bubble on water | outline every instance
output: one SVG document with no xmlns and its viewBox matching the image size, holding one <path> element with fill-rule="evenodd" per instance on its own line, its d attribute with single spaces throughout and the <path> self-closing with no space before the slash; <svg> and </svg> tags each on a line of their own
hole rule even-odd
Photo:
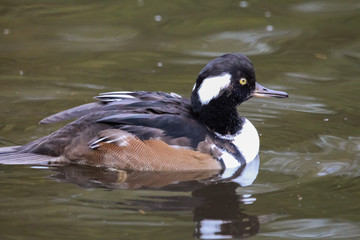
<svg viewBox="0 0 360 240">
<path fill-rule="evenodd" d="M 144 6 L 144 0 L 138 0 L 137 3 L 138 6 L 140 7 Z"/>
<path fill-rule="evenodd" d="M 240 1 L 239 3 L 239 7 L 243 8 L 247 8 L 249 5 L 250 4 L 246 1 Z"/>
<path fill-rule="evenodd" d="M 299 201 L 303 200 L 303 197 L 302 196 L 298 194 L 297 197 L 297 198 Z"/>
<path fill-rule="evenodd" d="M 155 15 L 154 18 L 155 21 L 158 22 L 162 21 L 162 16 L 160 15 Z"/>
<path fill-rule="evenodd" d="M 264 15 L 266 18 L 270 18 L 272 14 L 271 13 L 270 11 L 265 11 Z"/>
<path fill-rule="evenodd" d="M 267 32 L 268 30 L 269 32 L 274 30 L 274 27 L 271 25 L 267 25 L 266 28 Z"/>
</svg>

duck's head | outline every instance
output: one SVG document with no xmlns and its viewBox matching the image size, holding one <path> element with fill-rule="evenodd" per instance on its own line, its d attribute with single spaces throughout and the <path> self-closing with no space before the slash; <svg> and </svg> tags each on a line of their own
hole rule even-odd
<svg viewBox="0 0 360 240">
<path fill-rule="evenodd" d="M 284 98 L 289 96 L 286 92 L 272 90 L 264 87 L 257 83 L 256 80 L 254 68 L 249 58 L 241 54 L 235 53 L 231 53 L 219 57 L 207 64 L 200 72 L 195 83 L 191 98 L 193 113 L 201 113 L 203 109 L 213 108 L 222 109 L 234 109 L 243 102 L 252 97 L 269 97 Z"/>
</svg>

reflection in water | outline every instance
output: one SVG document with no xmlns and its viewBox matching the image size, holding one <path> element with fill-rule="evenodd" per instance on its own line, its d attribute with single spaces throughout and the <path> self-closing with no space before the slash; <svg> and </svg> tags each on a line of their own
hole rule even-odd
<svg viewBox="0 0 360 240">
<path fill-rule="evenodd" d="M 55 179 L 67 182 L 71 182 L 83 187 L 105 187 L 111 189 L 131 189 L 154 188 L 165 187 L 172 184 L 177 184 L 190 181 L 198 181 L 204 184 L 207 184 L 223 182 L 233 182 L 241 186 L 247 186 L 253 183 L 257 176 L 260 162 L 258 154 L 255 159 L 246 165 L 241 166 L 238 168 L 230 168 L 222 170 L 219 173 L 218 170 L 194 171 L 195 172 L 187 171 L 174 172 L 132 171 L 95 167 L 80 165 L 66 165 L 57 169 L 58 173 L 54 177 Z"/>
<path fill-rule="evenodd" d="M 83 187 L 102 187 L 110 189 L 149 189 L 182 192 L 191 192 L 191 196 L 184 196 L 180 197 L 176 195 L 168 197 L 158 197 L 145 200 L 141 200 L 132 198 L 125 203 L 126 207 L 134 207 L 148 211 L 192 211 L 195 224 L 194 236 L 201 239 L 225 239 L 233 237 L 239 238 L 248 237 L 256 234 L 259 230 L 260 223 L 257 217 L 248 215 L 242 211 L 241 204 L 249 199 L 249 194 L 242 196 L 235 191 L 239 186 L 251 184 L 255 179 L 257 175 L 259 166 L 259 156 L 247 166 L 218 173 L 213 171 L 195 172 L 141 172 L 127 171 L 76 165 L 69 165 L 55 168 L 56 173 L 51 177 L 56 180 L 63 182 L 71 182 Z"/>
<path fill-rule="evenodd" d="M 224 183 L 214 184 L 195 190 L 192 194 L 195 200 L 200 200 L 194 209 L 194 220 L 196 224 L 195 236 L 204 239 L 221 239 L 234 237 L 237 238 L 243 238 L 255 235 L 259 230 L 259 219 L 255 216 L 251 216 L 241 212 L 240 203 L 242 196 L 236 195 L 236 189 L 239 185 L 235 183 Z"/>
</svg>

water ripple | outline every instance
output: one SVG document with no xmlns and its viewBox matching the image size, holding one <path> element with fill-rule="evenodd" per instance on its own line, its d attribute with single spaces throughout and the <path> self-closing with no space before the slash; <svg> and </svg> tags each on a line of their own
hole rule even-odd
<svg viewBox="0 0 360 240">
<path fill-rule="evenodd" d="M 343 238 L 347 239 L 351 238 L 358 239 L 360 236 L 360 228 L 359 224 L 339 220 L 329 219 L 318 219 L 308 219 L 286 220 L 276 222 L 268 224 L 268 226 L 271 230 L 271 232 L 264 232 L 259 235 L 270 237 L 280 237 L 286 239 L 302 239 L 307 238 L 305 239 L 332 238 L 330 239 L 339 238 Z"/>
<path fill-rule="evenodd" d="M 299 4 L 294 6 L 293 9 L 297 11 L 311 13 L 326 13 L 339 12 L 343 12 L 352 11 L 360 9 L 360 5 L 358 1 L 337 1 L 333 2 L 327 1 L 315 1 L 313 2 L 308 2 Z"/>
<path fill-rule="evenodd" d="M 211 35 L 205 38 L 202 42 L 205 42 L 200 49 L 193 49 L 184 52 L 191 55 L 210 57 L 218 56 L 228 52 L 241 52 L 246 55 L 253 55 L 268 54 L 276 51 L 278 49 L 266 42 L 270 40 L 281 39 L 285 37 L 294 37 L 298 35 L 298 32 L 294 31 L 278 30 L 269 31 L 265 30 L 252 31 L 230 32 L 223 32 Z"/>
<path fill-rule="evenodd" d="M 323 135 L 315 142 L 306 144 L 296 151 L 282 151 L 284 152 L 266 151 L 262 152 L 261 156 L 266 162 L 262 165 L 262 169 L 273 171 L 280 171 L 287 174 L 300 175 L 312 175 L 316 176 L 337 175 L 346 175 L 355 177 L 360 176 L 360 137 L 355 137 L 351 136 L 347 138 L 343 138 L 327 135 Z"/>
<path fill-rule="evenodd" d="M 236 31 L 229 31 L 212 34 L 199 39 L 192 39 L 188 41 L 181 40 L 177 42 L 172 42 L 161 45 L 168 50 L 173 51 L 182 51 L 186 54 L 191 56 L 206 57 L 215 57 L 230 52 L 240 52 L 248 56 L 255 55 L 274 53 L 279 47 L 275 46 L 275 44 L 270 44 L 269 42 L 277 40 L 283 41 L 287 39 L 297 37 L 301 32 L 297 30 L 278 30 L 274 29 L 270 31 L 265 28 L 260 30 Z"/>
<path fill-rule="evenodd" d="M 358 60 L 360 60 L 360 44 L 357 42 L 356 42 L 352 44 L 348 44 L 345 46 L 334 50 L 334 53 L 335 57 L 339 58 L 343 56 Z"/>
<path fill-rule="evenodd" d="M 297 81 L 295 82 L 299 83 L 299 80 L 303 80 L 301 81 L 308 83 L 311 81 L 324 82 L 333 81 L 337 79 L 333 77 L 317 76 L 306 73 L 294 72 L 286 72 L 285 75 L 292 78 L 296 78 Z"/>
<path fill-rule="evenodd" d="M 239 109 L 242 112 L 246 112 L 247 116 L 262 120 L 270 118 L 277 118 L 282 111 L 302 112 L 306 113 L 317 114 L 332 114 L 336 113 L 332 110 L 328 109 L 327 105 L 319 102 L 317 98 L 307 96 L 295 95 L 291 94 L 291 98 L 284 100 L 280 101 L 276 99 L 264 98 L 255 98 L 243 104 Z M 270 88 L 277 89 L 283 89 L 285 88 L 279 87 Z"/>
<path fill-rule="evenodd" d="M 138 31 L 134 29 L 121 27 L 101 26 L 80 26 L 61 30 L 58 34 L 64 41 L 62 47 L 70 50 L 87 49 L 85 50 L 96 51 L 116 48 L 122 46 L 135 37 L 138 33 Z M 70 44 L 65 44 L 68 42 Z"/>
</svg>

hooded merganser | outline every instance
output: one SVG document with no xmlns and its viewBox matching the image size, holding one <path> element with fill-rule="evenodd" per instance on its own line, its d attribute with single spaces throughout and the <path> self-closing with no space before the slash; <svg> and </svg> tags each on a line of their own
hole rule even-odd
<svg viewBox="0 0 360 240">
<path fill-rule="evenodd" d="M 257 131 L 250 121 L 238 115 L 236 108 L 238 105 L 252 97 L 274 97 L 281 98 L 288 97 L 288 93 L 267 89 L 256 83 L 255 73 L 252 63 L 246 56 L 236 53 L 230 53 L 217 58 L 206 65 L 199 74 L 192 91 L 191 100 L 186 99 L 176 94 L 172 93 L 137 91 L 124 91 L 103 93 L 96 97 L 98 102 L 90 103 L 57 113 L 42 120 L 41 124 L 52 123 L 72 119 L 77 119 L 50 135 L 15 149 L 16 153 L 31 153 L 56 157 L 54 162 L 67 162 L 142 171 L 180 171 L 236 168 L 250 162 L 257 156 L 259 149 L 259 139 Z"/>
</svg>

